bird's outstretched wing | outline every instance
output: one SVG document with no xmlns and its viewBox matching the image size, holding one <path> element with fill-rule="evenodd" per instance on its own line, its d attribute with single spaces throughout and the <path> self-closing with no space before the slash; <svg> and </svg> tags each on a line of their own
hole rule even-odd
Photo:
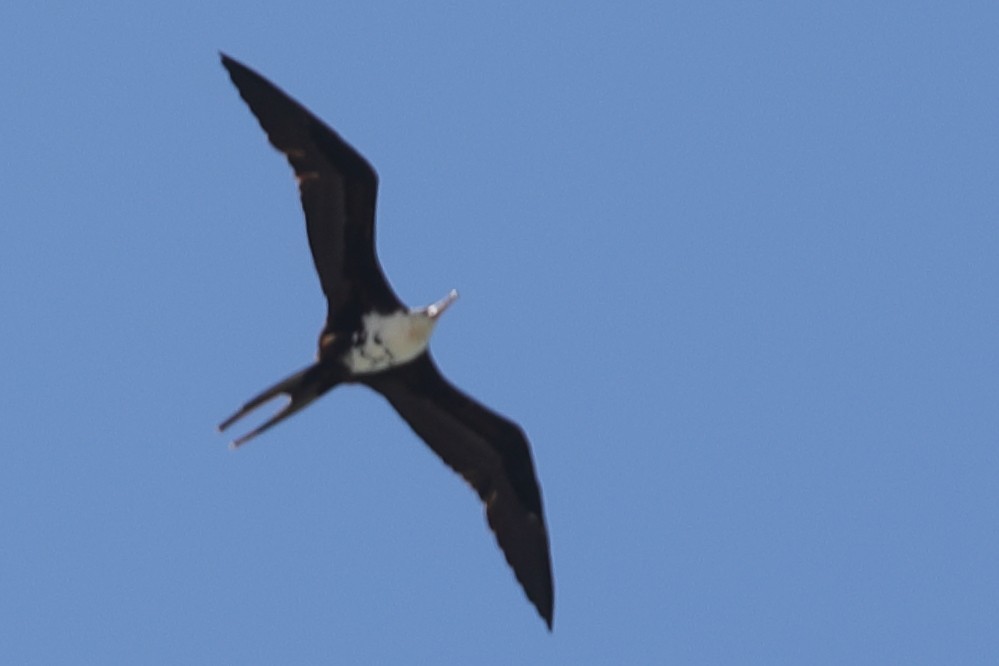
<svg viewBox="0 0 999 666">
<path fill-rule="evenodd" d="M 527 439 L 519 426 L 485 407 L 458 390 L 442 376 L 427 351 L 414 360 L 381 373 L 359 376 L 358 379 L 384 395 L 413 430 L 450 466 L 471 484 L 485 504 L 488 522 L 525 593 L 551 629 L 553 616 L 553 587 L 548 538 L 539 488 Z"/>
<path fill-rule="evenodd" d="M 272 83 L 248 67 L 222 53 L 222 62 L 242 97 L 258 120 L 273 146 L 286 155 L 295 173 L 305 214 L 310 247 L 322 288 L 328 300 L 330 323 L 340 317 L 357 316 L 358 303 L 366 303 L 378 310 L 386 312 L 399 309 L 402 305 L 385 278 L 377 259 L 374 242 L 374 227 L 378 176 L 369 163 L 334 131 Z"/>
</svg>

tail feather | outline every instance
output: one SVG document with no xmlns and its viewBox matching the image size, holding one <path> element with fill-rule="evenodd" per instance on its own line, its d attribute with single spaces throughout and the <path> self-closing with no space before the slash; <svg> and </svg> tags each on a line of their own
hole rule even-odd
<svg viewBox="0 0 999 666">
<path fill-rule="evenodd" d="M 289 400 L 280 411 L 262 424 L 248 433 L 232 441 L 231 448 L 237 448 L 302 409 L 335 386 L 341 380 L 330 375 L 328 369 L 316 363 L 295 373 L 263 391 L 247 402 L 238 410 L 218 426 L 219 433 L 224 431 L 236 422 L 263 404 L 280 395 L 288 396 Z"/>
</svg>

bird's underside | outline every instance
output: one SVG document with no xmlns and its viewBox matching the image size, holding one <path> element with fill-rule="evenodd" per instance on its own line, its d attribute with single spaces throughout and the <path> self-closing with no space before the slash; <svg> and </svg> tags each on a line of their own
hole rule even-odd
<svg viewBox="0 0 999 666">
<path fill-rule="evenodd" d="M 456 292 L 425 308 L 408 310 L 395 295 L 383 273 L 375 254 L 374 227 L 377 175 L 367 161 L 331 129 L 262 76 L 223 54 L 223 65 L 275 148 L 286 155 L 297 177 L 312 257 L 328 304 L 326 325 L 320 335 L 318 361 L 259 393 L 218 427 L 223 430 L 273 398 L 285 396 L 289 401 L 276 415 L 232 443 L 237 447 L 295 413 L 342 382 L 363 383 L 383 395 L 420 438 L 475 489 L 485 505 L 487 519 L 506 558 L 531 602 L 551 629 L 553 616 L 553 586 L 548 540 L 541 497 L 528 442 L 521 428 L 458 390 L 441 375 L 426 346 L 439 316 L 457 296 Z"/>
</svg>

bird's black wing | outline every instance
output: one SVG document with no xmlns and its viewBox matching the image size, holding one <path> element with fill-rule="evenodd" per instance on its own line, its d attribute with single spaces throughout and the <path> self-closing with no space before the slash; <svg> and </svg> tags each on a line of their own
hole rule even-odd
<svg viewBox="0 0 999 666">
<path fill-rule="evenodd" d="M 485 503 L 488 521 L 506 558 L 529 598 L 551 629 L 553 614 L 553 588 L 548 539 L 540 492 L 527 439 L 519 426 L 485 407 L 458 390 L 442 376 L 427 351 L 413 361 L 380 373 L 359 376 L 358 379 L 383 394 L 417 434 L 450 466 L 470 483 Z"/>
<path fill-rule="evenodd" d="M 376 257 L 374 235 L 377 175 L 369 163 L 334 131 L 269 81 L 244 65 L 222 54 L 222 61 L 238 91 L 260 123 L 273 146 L 286 155 L 298 180 L 302 205 L 305 213 L 309 243 L 322 288 L 328 300 L 330 324 L 339 316 L 355 316 L 361 306 L 386 312 L 399 309 L 402 305 L 385 278 Z"/>
</svg>

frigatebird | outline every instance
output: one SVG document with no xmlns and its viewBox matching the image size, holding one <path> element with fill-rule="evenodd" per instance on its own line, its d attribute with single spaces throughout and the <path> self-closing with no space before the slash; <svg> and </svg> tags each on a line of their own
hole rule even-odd
<svg viewBox="0 0 999 666">
<path fill-rule="evenodd" d="M 518 425 L 470 398 L 442 376 L 427 346 L 440 316 L 458 296 L 454 290 L 440 300 L 424 308 L 407 308 L 393 291 L 375 255 L 374 232 L 377 175 L 367 160 L 318 118 L 261 75 L 222 53 L 221 59 L 239 93 L 265 131 L 271 144 L 288 158 L 298 182 L 311 253 L 328 306 L 326 322 L 319 336 L 317 361 L 253 397 L 219 426 L 220 432 L 274 397 L 286 396 L 286 405 L 262 425 L 232 442 L 236 448 L 295 413 L 341 383 L 361 383 L 382 394 L 424 442 L 474 488 L 485 505 L 487 521 L 519 583 L 551 631 L 553 618 L 553 587 L 548 539 L 540 491 L 527 439 Z"/>
</svg>

